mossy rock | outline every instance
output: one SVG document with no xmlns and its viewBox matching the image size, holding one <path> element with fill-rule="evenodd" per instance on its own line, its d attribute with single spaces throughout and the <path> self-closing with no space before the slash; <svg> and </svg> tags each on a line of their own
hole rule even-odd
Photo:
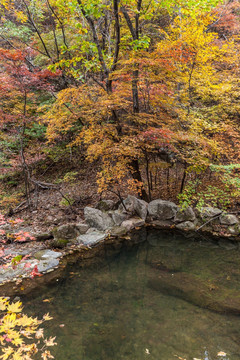
<svg viewBox="0 0 240 360">
<path fill-rule="evenodd" d="M 70 241 L 71 240 L 67 239 L 54 238 L 54 240 L 53 240 L 51 245 L 53 246 L 51 247 L 58 248 L 65 248 L 68 244 Z"/>
</svg>

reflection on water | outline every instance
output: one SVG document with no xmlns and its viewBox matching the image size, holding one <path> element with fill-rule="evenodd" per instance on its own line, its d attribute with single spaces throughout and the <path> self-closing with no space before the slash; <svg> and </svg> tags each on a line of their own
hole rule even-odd
<svg viewBox="0 0 240 360">
<path fill-rule="evenodd" d="M 214 313 L 183 300 L 155 290 L 150 286 L 149 277 L 158 275 L 158 271 L 182 272 L 200 277 L 217 287 L 220 283 L 230 290 L 240 290 L 240 252 L 235 245 L 229 250 L 211 241 L 207 247 L 206 241 L 202 242 L 186 239 L 179 235 L 155 231 L 135 236 L 135 246 L 123 245 L 120 250 L 111 251 L 106 247 L 105 258 L 87 267 L 81 267 L 79 263 L 68 268 L 66 277 L 46 288 L 45 292 L 31 298 L 24 299 L 26 311 L 35 315 L 49 312 L 54 318 L 48 329 L 49 333 L 57 335 L 58 345 L 53 351 L 57 360 L 144 360 L 199 359 L 212 360 L 219 359 L 240 360 L 240 320 L 239 316 Z M 221 352 L 228 355 L 217 356 Z M 47 303 L 42 301 L 48 299 Z"/>
</svg>

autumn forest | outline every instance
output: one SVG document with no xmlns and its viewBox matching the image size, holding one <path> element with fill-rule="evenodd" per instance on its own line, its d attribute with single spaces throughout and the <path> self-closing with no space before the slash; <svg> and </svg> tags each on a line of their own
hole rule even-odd
<svg viewBox="0 0 240 360">
<path fill-rule="evenodd" d="M 37 198 L 45 188 L 61 194 L 62 204 L 71 209 L 85 194 L 81 187 L 82 182 L 91 182 L 93 191 L 98 197 L 113 196 L 120 198 L 130 193 L 137 195 L 146 201 L 150 201 L 157 197 L 178 202 L 182 206 L 214 206 L 225 209 L 239 206 L 240 184 L 239 174 L 240 126 L 239 52 L 240 46 L 240 1 L 194 0 L 91 0 L 1 0 L 0 17 L 0 206 L 2 212 L 17 213 L 22 207 L 37 208 Z M 79 191 L 71 193 L 71 187 L 78 185 Z"/>
</svg>

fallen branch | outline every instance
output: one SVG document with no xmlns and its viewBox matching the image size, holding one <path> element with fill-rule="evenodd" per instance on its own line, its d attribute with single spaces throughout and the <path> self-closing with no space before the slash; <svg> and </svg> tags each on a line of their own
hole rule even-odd
<svg viewBox="0 0 240 360">
<path fill-rule="evenodd" d="M 208 221 L 202 225 L 197 229 L 196 228 L 196 232 L 197 232 L 201 229 L 206 225 L 213 221 L 214 220 L 220 217 L 221 214 L 218 215 L 212 218 Z"/>
</svg>

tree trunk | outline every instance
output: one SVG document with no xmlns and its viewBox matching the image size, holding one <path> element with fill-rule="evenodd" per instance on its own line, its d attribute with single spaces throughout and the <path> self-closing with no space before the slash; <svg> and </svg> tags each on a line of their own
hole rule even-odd
<svg viewBox="0 0 240 360">
<path fill-rule="evenodd" d="M 139 167 L 139 163 L 137 159 L 135 159 L 131 161 L 130 165 L 132 169 L 131 174 L 134 180 L 139 181 L 137 182 L 143 183 L 142 180 L 142 178 Z M 138 189 L 139 196 L 144 200 L 148 202 L 149 201 L 149 197 L 143 186 L 144 185 L 140 185 Z"/>
</svg>

